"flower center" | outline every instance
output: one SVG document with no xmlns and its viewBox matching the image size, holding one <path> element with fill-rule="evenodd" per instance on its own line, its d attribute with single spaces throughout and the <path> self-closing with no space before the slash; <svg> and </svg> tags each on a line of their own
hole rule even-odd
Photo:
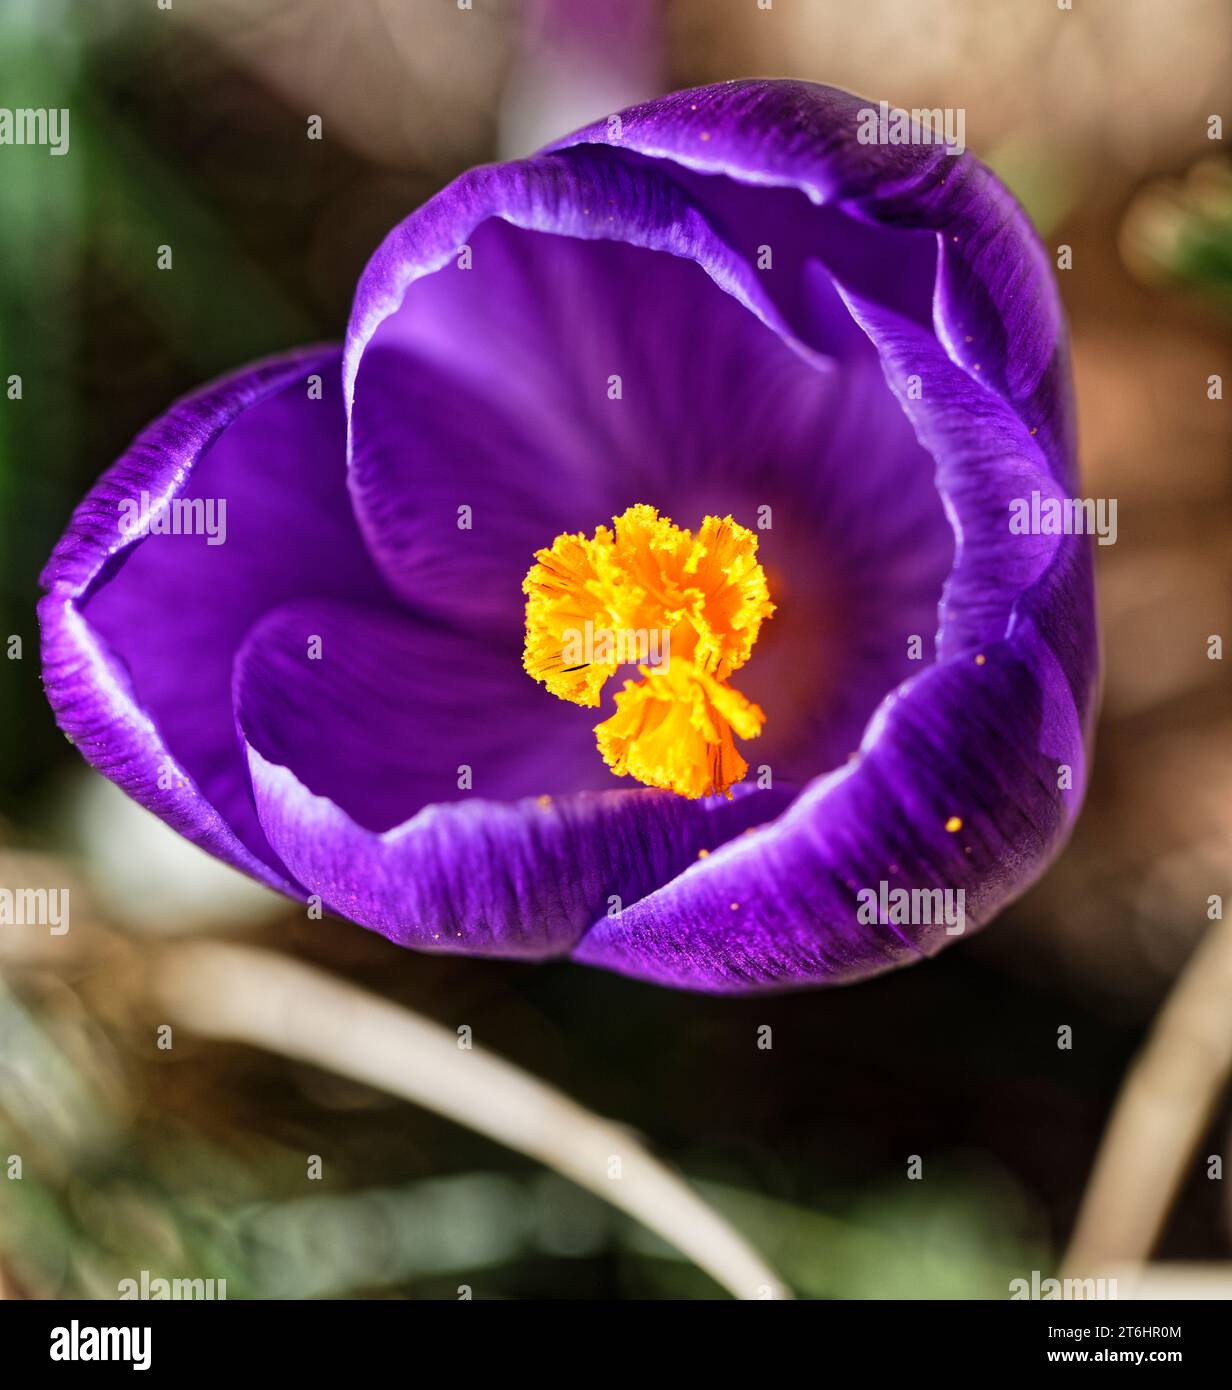
<svg viewBox="0 0 1232 1390">
<path fill-rule="evenodd" d="M 592 538 L 567 532 L 539 551 L 522 587 L 527 597 L 524 668 L 556 696 L 582 706 L 599 706 L 603 686 L 620 666 L 637 662 L 640 680 L 627 680 L 615 697 L 616 713 L 595 728 L 599 752 L 616 774 L 693 798 L 717 793 L 730 796 L 730 789 L 749 769 L 732 738 L 756 738 L 766 718 L 762 710 L 726 682 L 748 660 L 763 622 L 774 610 L 757 553 L 757 535 L 726 517 L 706 516 L 695 533 L 679 527 L 653 507 L 639 503 L 613 519 L 613 529 L 600 525 Z"/>
</svg>

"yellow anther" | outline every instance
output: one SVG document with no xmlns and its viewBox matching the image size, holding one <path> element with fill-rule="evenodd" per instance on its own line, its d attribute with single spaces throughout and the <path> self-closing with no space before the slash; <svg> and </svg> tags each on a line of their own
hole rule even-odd
<svg viewBox="0 0 1232 1390">
<path fill-rule="evenodd" d="M 600 753 L 616 773 L 690 797 L 724 794 L 747 773 L 747 764 L 735 748 L 732 735 L 749 739 L 759 735 L 765 715 L 725 681 L 749 659 L 762 623 L 774 610 L 757 553 L 757 535 L 728 518 L 706 516 L 695 534 L 677 526 L 649 505 L 634 505 L 589 537 L 566 533 L 538 552 L 523 585 L 526 603 L 525 670 L 559 697 L 584 706 L 598 706 L 604 684 L 621 666 L 638 665 L 639 680 L 628 679 L 616 697 L 616 713 L 595 728 Z"/>
</svg>

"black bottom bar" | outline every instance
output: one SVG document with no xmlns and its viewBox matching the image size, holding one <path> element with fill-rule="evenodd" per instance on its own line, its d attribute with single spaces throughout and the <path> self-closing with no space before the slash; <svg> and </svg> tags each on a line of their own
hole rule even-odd
<svg viewBox="0 0 1232 1390">
<path fill-rule="evenodd" d="M 692 1372 L 712 1358 L 728 1372 L 734 1355 L 775 1380 L 801 1359 L 821 1377 L 856 1362 L 864 1373 L 901 1370 L 919 1373 L 960 1369 L 1040 1372 L 1083 1364 L 1226 1372 L 1228 1308 L 1221 1302 L 912 1302 L 792 1303 L 760 1308 L 708 1303 L 566 1304 L 358 1301 L 317 1303 L 191 1302 L 0 1303 L 0 1351 L 7 1385 L 22 1385 L 15 1373 L 45 1376 L 73 1366 L 223 1377 L 241 1371 L 303 1373 L 318 1384 L 325 1375 L 389 1366 L 416 1377 L 448 1366 L 467 1374 L 486 1353 L 494 1358 L 496 1371 L 545 1372 L 551 1359 L 569 1377 L 585 1376 L 592 1353 L 609 1375 L 621 1355 L 643 1376 L 685 1357 Z"/>
</svg>

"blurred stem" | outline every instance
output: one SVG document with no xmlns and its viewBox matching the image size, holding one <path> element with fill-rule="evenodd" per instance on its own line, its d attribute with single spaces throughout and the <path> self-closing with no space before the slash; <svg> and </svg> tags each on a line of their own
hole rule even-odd
<svg viewBox="0 0 1232 1390">
<path fill-rule="evenodd" d="M 1110 1265 L 1144 1263 L 1156 1243 L 1232 1067 L 1232 918 L 1216 924 L 1196 949 L 1174 985 L 1124 1083 L 1099 1150 L 1064 1265 L 1066 1275 L 1090 1277 Z"/>
<path fill-rule="evenodd" d="M 337 1073 L 424 1106 L 546 1164 L 631 1215 L 683 1253 L 738 1298 L 789 1298 L 788 1290 L 745 1240 L 696 1192 L 654 1159 L 630 1132 L 591 1113 L 540 1080 L 479 1047 L 463 1049 L 456 1034 L 401 1007 L 307 965 L 270 952 L 242 946 L 198 942 L 166 950 L 155 963 L 154 994 L 175 1021 L 203 1036 L 242 1042 Z"/>
</svg>

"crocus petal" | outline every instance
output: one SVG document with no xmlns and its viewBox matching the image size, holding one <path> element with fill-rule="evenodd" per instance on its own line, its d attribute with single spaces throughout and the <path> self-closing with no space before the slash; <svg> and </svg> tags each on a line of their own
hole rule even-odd
<svg viewBox="0 0 1232 1390">
<path fill-rule="evenodd" d="M 611 517 L 602 494 L 613 494 L 618 512 L 631 502 L 604 476 L 647 449 L 648 440 L 633 422 L 623 427 L 607 396 L 611 376 L 653 365 L 655 393 L 680 416 L 680 367 L 639 327 L 612 276 L 644 281 L 635 303 L 654 304 L 656 288 L 665 288 L 670 301 L 656 310 L 698 305 L 694 266 L 663 264 L 632 249 L 648 247 L 697 263 L 714 281 L 803 352 L 745 256 L 730 246 L 666 177 L 640 169 L 625 169 L 603 154 L 592 162 L 577 157 L 531 160 L 469 172 L 392 231 L 361 275 L 347 336 L 344 371 L 349 412 L 351 487 L 360 524 L 390 584 L 409 601 L 471 623 L 507 613 L 508 576 L 480 566 L 461 584 L 455 575 L 468 556 L 459 541 L 457 506 L 479 507 L 479 498 L 460 497 L 447 515 L 435 478 L 460 462 L 451 444 L 469 444 L 467 422 L 448 418 L 485 401 L 481 419 L 514 446 L 510 463 L 528 475 L 503 487 L 510 503 L 532 493 L 539 501 L 528 521 L 564 516 L 586 530 Z M 488 507 L 491 545 L 524 564 L 553 536 L 519 528 L 517 507 Z M 411 388 L 409 417 L 398 432 L 391 348 L 404 354 L 404 373 L 424 372 L 424 385 Z M 750 342 L 750 334 L 719 295 L 705 312 Z M 490 448 L 475 456 L 475 483 L 488 481 Z M 553 237 L 521 236 L 490 222 L 492 218 Z M 467 270 L 457 260 L 463 246 L 476 264 Z M 418 505 L 420 467 L 425 473 L 425 503 Z M 683 318 L 671 328 L 678 342 L 689 321 Z M 830 289 L 831 311 L 849 319 Z M 576 241 L 627 244 L 580 248 Z M 649 401 L 647 373 L 636 384 Z M 650 425 L 654 410 L 634 418 Z"/>
<path fill-rule="evenodd" d="M 384 593 L 351 516 L 344 484 L 344 425 L 339 392 L 338 349 L 308 349 L 256 365 L 188 396 L 142 433 L 77 508 L 42 577 L 48 592 L 40 606 L 46 687 L 58 721 L 89 762 L 182 833 L 212 853 L 280 888 L 294 887 L 259 830 L 243 760 L 236 746 L 230 690 L 232 660 L 246 630 L 268 606 L 293 595 L 317 592 L 367 597 Z M 226 500 L 226 537 L 215 546 L 206 535 L 124 533 L 119 522 L 144 493 L 156 515 L 178 498 Z M 321 377 L 321 399 L 310 399 L 308 377 Z"/>
<path fill-rule="evenodd" d="M 348 409 L 353 402 L 361 359 L 371 339 L 399 310 L 409 288 L 419 279 L 454 263 L 476 227 L 495 216 L 522 228 L 589 240 L 617 240 L 694 260 L 722 287 L 784 336 L 796 341 L 780 311 L 744 250 L 731 245 L 662 169 L 632 165 L 597 152 L 557 157 L 549 156 L 471 170 L 403 221 L 384 240 L 361 275 L 348 328 L 344 357 L 344 388 Z M 419 337 L 415 319 L 405 318 L 387 325 L 383 339 L 388 344 Z M 496 394 L 517 389 L 516 383 L 491 382 Z M 473 338 L 470 351 L 480 351 L 482 344 Z"/>
<path fill-rule="evenodd" d="M 995 640 L 1005 633 L 1014 606 L 1051 566 L 1065 539 L 1063 535 L 1014 534 L 1010 529 L 1011 503 L 1038 493 L 1042 500 L 1060 500 L 1064 495 L 1033 436 L 1008 403 L 952 362 L 936 338 L 885 309 L 848 294 L 853 316 L 878 348 L 889 384 L 936 464 L 936 487 L 945 501 L 957 538 L 957 550 L 941 607 L 940 655 L 944 658 Z"/>
<path fill-rule="evenodd" d="M 548 789 L 555 781 L 576 782 L 566 763 L 583 753 L 594 766 L 593 737 L 585 720 L 556 728 L 540 692 L 480 640 L 464 638 L 398 612 L 332 603 L 291 604 L 267 615 L 251 632 L 235 664 L 235 705 L 262 827 L 295 878 L 332 909 L 403 944 L 430 950 L 536 957 L 567 952 L 596 918 L 668 881 L 699 854 L 782 810 L 788 793 L 753 790 L 737 798 L 691 802 L 663 793 L 624 791 L 516 798 L 520 785 Z M 319 636 L 319 659 L 308 657 L 307 634 Z M 464 766 L 473 787 L 458 790 Z"/>
<path fill-rule="evenodd" d="M 1024 212 L 995 176 L 968 152 L 952 155 L 942 145 L 861 143 L 859 114 L 874 104 L 857 96 L 819 84 L 755 79 L 678 92 L 622 113 L 619 123 L 600 121 L 556 142 L 549 150 L 610 145 L 651 158 L 656 169 L 716 174 L 758 188 L 797 188 L 815 202 L 880 227 L 930 231 L 936 234 L 940 257 L 933 304 L 936 329 L 953 358 L 968 370 L 979 364 L 983 379 L 1039 430 L 1041 447 L 1059 481 L 1072 487 L 1075 480 L 1074 437 L 1066 333 L 1048 259 Z"/>
<path fill-rule="evenodd" d="M 552 699 L 524 675 L 518 645 L 508 647 L 452 630 L 401 608 L 309 599 L 279 605 L 253 625 L 235 657 L 232 701 L 242 734 L 267 760 L 287 765 L 313 792 L 328 796 L 356 821 L 375 832 L 392 829 L 429 804 L 473 799 L 510 800 L 611 785 L 610 775 L 595 754 L 595 712 Z"/>
</svg>

